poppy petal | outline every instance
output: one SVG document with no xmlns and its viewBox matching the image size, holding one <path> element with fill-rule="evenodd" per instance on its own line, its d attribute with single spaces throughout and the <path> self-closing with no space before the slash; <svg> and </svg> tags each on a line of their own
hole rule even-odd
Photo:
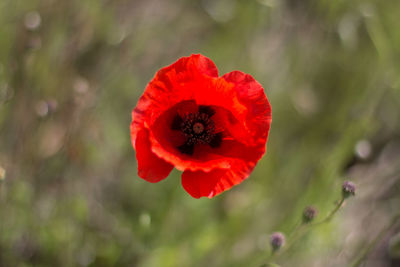
<svg viewBox="0 0 400 267">
<path fill-rule="evenodd" d="M 134 129 L 142 128 L 145 122 L 150 131 L 150 139 L 153 153 L 174 165 L 179 170 L 191 169 L 192 170 L 210 170 L 216 168 L 227 168 L 227 161 L 219 156 L 217 160 L 213 159 L 212 162 L 204 162 L 209 160 L 194 161 L 189 157 L 185 157 L 186 154 L 181 153 L 179 149 L 171 149 L 171 143 L 165 141 L 172 138 L 164 138 L 162 132 L 155 129 L 160 128 L 158 124 L 165 125 L 159 118 L 171 108 L 183 102 L 192 101 L 196 106 L 196 110 L 198 110 L 197 105 L 201 106 L 219 106 L 230 111 L 236 116 L 243 117 L 246 113 L 246 107 L 239 102 L 236 91 L 234 89 L 234 84 L 229 82 L 222 78 L 217 78 L 218 72 L 213 62 L 209 59 L 201 55 L 193 55 L 189 57 L 182 58 L 173 64 L 160 70 L 149 84 L 132 113 L 133 125 L 131 135 L 134 140 L 138 131 Z M 237 119 L 241 121 L 242 117 Z M 177 147 L 175 143 L 172 146 Z"/>
<path fill-rule="evenodd" d="M 254 163 L 247 163 L 243 161 L 237 161 L 232 167 L 231 169 L 215 169 L 209 172 L 197 171 L 190 171 L 188 170 L 182 173 L 182 186 L 191 196 L 195 198 L 206 197 L 211 198 L 229 189 L 233 186 L 240 183 L 247 178 L 253 169 L 255 165 Z"/>
<path fill-rule="evenodd" d="M 136 107 L 132 112 L 131 135 L 132 142 L 137 152 L 139 176 L 150 182 L 157 182 L 165 178 L 174 167 L 182 171 L 182 182 L 184 189 L 195 198 L 204 197 L 212 197 L 238 184 L 248 177 L 259 159 L 264 153 L 271 121 L 271 108 L 262 86 L 251 76 L 239 71 L 234 71 L 219 77 L 217 68 L 211 60 L 201 55 L 192 55 L 180 59 L 174 63 L 158 71 L 155 76 L 147 86 Z"/>
<path fill-rule="evenodd" d="M 141 129 L 137 135 L 137 138 L 134 145 L 136 149 L 136 156 L 138 163 L 138 175 L 145 180 L 149 182 L 155 183 L 160 181 L 166 178 L 173 169 L 173 165 L 158 157 L 152 152 L 149 139 L 149 134 L 147 129 Z"/>
<path fill-rule="evenodd" d="M 256 138 L 257 142 L 265 143 L 268 136 L 271 120 L 271 106 L 264 92 L 262 85 L 257 82 L 251 75 L 238 71 L 233 71 L 222 76 L 225 80 L 234 84 L 234 88 L 236 92 L 240 103 L 247 107 L 247 112 L 245 122 L 249 130 L 249 134 Z"/>
<path fill-rule="evenodd" d="M 147 86 L 144 93 L 140 98 L 136 107 L 132 112 L 132 118 L 131 137 L 135 140 L 138 130 L 142 128 L 145 120 L 147 120 L 150 125 L 166 110 L 176 104 L 184 100 L 192 100 L 191 93 L 186 90 L 189 85 L 181 87 L 180 84 L 185 84 L 185 82 L 195 83 L 201 77 L 218 77 L 218 70 L 214 63 L 208 58 L 202 55 L 192 55 L 189 57 L 183 57 L 171 65 L 163 68 L 157 72 L 155 76 Z"/>
<path fill-rule="evenodd" d="M 208 171 L 217 168 L 229 168 L 230 164 L 230 160 L 221 155 L 204 150 L 202 146 L 194 147 L 184 145 L 184 138 L 181 133 L 181 132 L 174 130 L 179 122 L 179 117 L 182 117 L 186 111 L 192 112 L 193 110 L 198 111 L 198 108 L 194 101 L 183 101 L 169 109 L 161 115 L 150 128 L 150 141 L 152 145 L 152 151 L 164 159 L 172 164 L 178 169 L 183 171 L 187 169 L 196 170 L 203 170 Z M 218 146 L 222 142 L 221 137 L 218 133 L 215 140 L 213 140 L 212 145 Z"/>
</svg>

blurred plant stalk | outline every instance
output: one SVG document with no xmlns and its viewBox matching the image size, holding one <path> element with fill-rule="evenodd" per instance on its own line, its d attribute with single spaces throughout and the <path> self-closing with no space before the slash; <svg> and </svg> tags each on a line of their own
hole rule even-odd
<svg viewBox="0 0 400 267">
<path fill-rule="evenodd" d="M 356 188 L 355 184 L 349 181 L 345 181 L 342 185 L 342 194 L 340 200 L 336 202 L 335 207 L 330 211 L 326 217 L 321 220 L 316 222 L 312 222 L 318 213 L 316 209 L 312 206 L 306 207 L 303 213 L 303 219 L 293 230 L 288 237 L 287 244 L 286 246 L 279 247 L 279 249 L 272 249 L 270 255 L 268 259 L 268 263 L 260 266 L 274 266 L 276 265 L 273 261 L 280 255 L 287 251 L 302 237 L 308 232 L 314 229 L 318 226 L 326 223 L 330 222 L 340 209 L 343 205 L 346 199 L 350 197 L 355 195 Z M 358 266 L 357 264 L 352 267 Z"/>
</svg>

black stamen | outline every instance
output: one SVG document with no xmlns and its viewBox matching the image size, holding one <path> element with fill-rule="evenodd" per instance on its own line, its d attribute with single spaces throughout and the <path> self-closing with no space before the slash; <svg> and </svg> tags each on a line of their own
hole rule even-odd
<svg viewBox="0 0 400 267">
<path fill-rule="evenodd" d="M 210 142 L 209 144 L 212 148 L 216 148 L 220 146 L 222 142 L 222 133 L 216 133 L 213 138 Z"/>
<path fill-rule="evenodd" d="M 193 155 L 194 149 L 194 144 L 190 144 L 186 143 L 178 147 L 178 149 L 181 153 L 189 155 Z"/>
<path fill-rule="evenodd" d="M 183 124 L 183 119 L 178 115 L 176 115 L 173 120 L 171 125 L 171 129 L 174 130 L 180 130 L 181 128 L 182 122 Z"/>
<path fill-rule="evenodd" d="M 198 108 L 198 112 L 194 113 L 187 113 L 182 117 L 178 114 L 175 115 L 171 123 L 171 129 L 174 130 L 179 131 L 183 134 L 185 138 L 185 143 L 177 147 L 177 148 L 182 154 L 193 155 L 194 151 L 194 147 L 199 144 L 208 145 L 213 148 L 219 147 L 221 145 L 223 136 L 222 133 L 215 133 L 215 126 L 213 121 L 211 117 L 216 113 L 214 109 L 209 106 L 204 105 L 200 105 Z"/>
<path fill-rule="evenodd" d="M 215 113 L 215 111 L 209 106 L 204 105 L 200 105 L 199 108 L 199 113 L 202 113 L 208 115 L 210 117 L 214 115 Z"/>
</svg>

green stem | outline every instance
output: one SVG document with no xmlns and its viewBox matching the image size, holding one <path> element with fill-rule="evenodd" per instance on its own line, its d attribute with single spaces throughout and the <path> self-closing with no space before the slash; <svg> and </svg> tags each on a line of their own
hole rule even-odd
<svg viewBox="0 0 400 267">
<path fill-rule="evenodd" d="M 340 201 L 336 204 L 335 208 L 322 220 L 318 222 L 314 223 L 306 224 L 302 223 L 300 226 L 296 227 L 296 228 L 292 234 L 292 236 L 290 239 L 290 241 L 286 247 L 285 250 L 289 249 L 304 233 L 312 229 L 313 226 L 317 226 L 325 223 L 330 221 L 342 206 L 344 202 L 345 198 L 343 196 Z"/>
<path fill-rule="evenodd" d="M 271 262 L 277 257 L 285 251 L 286 251 L 299 239 L 308 231 L 312 229 L 313 226 L 316 226 L 329 222 L 342 206 L 345 200 L 345 199 L 342 195 L 342 197 L 333 210 L 322 220 L 318 222 L 314 223 L 307 224 L 303 223 L 298 224 L 288 237 L 287 244 L 278 251 L 273 251 L 266 261 Z"/>
<path fill-rule="evenodd" d="M 330 221 L 337 212 L 341 207 L 343 204 L 345 200 L 346 199 L 342 196 L 341 200 L 337 203 L 335 208 L 322 220 L 318 222 L 314 223 L 313 223 L 309 226 L 316 226 Z"/>
</svg>

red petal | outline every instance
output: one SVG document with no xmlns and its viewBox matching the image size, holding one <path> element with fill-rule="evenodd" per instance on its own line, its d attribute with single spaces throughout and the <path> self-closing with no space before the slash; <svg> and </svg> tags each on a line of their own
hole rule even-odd
<svg viewBox="0 0 400 267">
<path fill-rule="evenodd" d="M 257 143 L 265 143 L 267 139 L 271 121 L 271 107 L 265 94 L 263 88 L 251 75 L 238 71 L 234 71 L 221 76 L 227 81 L 235 84 L 234 88 L 238 96 L 239 102 L 246 106 L 247 110 L 245 121 L 247 127 L 250 135 L 254 137 Z"/>
<path fill-rule="evenodd" d="M 193 155 L 186 155 L 179 152 L 177 148 L 185 142 L 185 138 L 180 131 L 176 131 L 171 129 L 172 122 L 175 116 L 179 113 L 181 117 L 187 112 L 197 112 L 198 107 L 193 100 L 189 101 L 183 101 L 169 109 L 161 115 L 151 127 L 150 136 L 150 140 L 153 149 L 158 155 L 174 165 L 178 169 L 183 171 L 187 169 L 209 171 L 216 168 L 229 168 L 231 164 L 231 159 L 227 159 L 224 155 L 217 154 L 217 150 L 214 150 L 207 145 L 198 144 L 196 147 Z"/>
<path fill-rule="evenodd" d="M 205 74 L 212 77 L 218 77 L 218 70 L 215 64 L 208 58 L 200 54 L 194 54 L 188 57 L 183 57 L 171 65 L 160 70 L 159 75 L 164 72 L 167 73 L 172 70 L 178 74 L 181 72 L 191 71 Z"/>
<path fill-rule="evenodd" d="M 173 168 L 173 165 L 156 156 L 151 150 L 149 138 L 149 134 L 147 129 L 143 129 L 138 132 L 137 137 L 134 144 L 136 151 L 136 156 L 138 163 L 138 175 L 142 178 L 149 182 L 155 183 L 160 181 L 166 178 L 169 174 Z"/>
<path fill-rule="evenodd" d="M 191 100 L 198 105 L 209 105 L 220 106 L 235 113 L 244 115 L 246 111 L 246 107 L 238 101 L 237 94 L 233 88 L 233 84 L 228 82 L 222 78 L 217 78 L 218 73 L 214 63 L 206 57 L 199 55 L 193 55 L 187 58 L 182 58 L 170 66 L 161 69 L 147 87 L 137 106 L 132 113 L 134 129 L 144 125 L 150 129 L 150 139 L 153 153 L 174 165 L 177 169 L 182 170 L 188 169 L 195 170 L 201 169 L 207 171 L 216 168 L 229 168 L 229 160 L 224 160 L 221 156 L 198 160 L 183 155 L 174 147 L 170 147 L 176 143 L 166 142 L 172 136 L 162 132 L 159 125 L 165 125 L 161 117 L 177 104 Z M 137 133 L 133 130 L 131 134 L 133 139 Z"/>
<path fill-rule="evenodd" d="M 182 184 L 185 190 L 192 196 L 196 198 L 203 197 L 212 197 L 229 189 L 233 186 L 240 183 L 249 176 L 255 165 L 264 153 L 270 125 L 271 121 L 271 108 L 263 90 L 262 86 L 249 75 L 239 71 L 235 71 L 222 76 L 227 81 L 233 83 L 239 102 L 245 106 L 247 111 L 246 115 L 242 117 L 243 113 L 234 113 L 230 114 L 221 110 L 212 118 L 216 124 L 223 124 L 225 129 L 231 134 L 233 140 L 224 140 L 219 148 L 213 149 L 207 147 L 203 149 L 208 151 L 208 153 L 216 153 L 221 155 L 230 160 L 231 165 L 230 169 L 215 169 L 208 172 L 186 170 L 182 176 Z M 241 124 L 236 123 L 237 120 L 243 119 Z"/>
<path fill-rule="evenodd" d="M 182 175 L 182 185 L 187 192 L 194 198 L 206 197 L 211 198 L 229 189 L 233 186 L 240 183 L 247 178 L 253 169 L 256 164 L 250 163 L 246 163 L 243 161 L 238 161 L 229 169 L 215 169 L 210 172 L 196 171 L 185 171 Z"/>
<path fill-rule="evenodd" d="M 206 57 L 199 55 L 194 55 L 190 57 L 182 58 L 173 64 L 160 70 L 149 84 L 132 113 L 131 135 L 133 140 L 139 139 L 139 129 L 146 129 L 146 141 L 151 140 L 146 145 L 149 156 L 161 161 L 171 169 L 173 164 L 177 169 L 184 171 L 182 182 L 186 190 L 195 197 L 206 196 L 211 197 L 239 183 L 247 177 L 259 159 L 264 154 L 271 118 L 271 109 L 262 86 L 249 75 L 239 71 L 235 71 L 218 78 L 218 73 L 214 63 Z M 174 112 L 169 112 L 182 102 L 184 107 L 183 111 L 190 109 L 192 105 L 185 104 L 189 101 L 193 101 L 197 105 L 216 106 L 215 122 L 224 132 L 224 138 L 220 147 L 212 148 L 206 145 L 197 145 L 192 156 L 183 155 L 176 149 L 176 145 L 183 139 L 169 129 Z M 179 108 L 174 111 L 180 113 Z"/>
<path fill-rule="evenodd" d="M 184 100 L 195 100 L 191 93 L 199 88 L 191 86 L 199 81 L 203 80 L 212 80 L 212 77 L 218 77 L 218 70 L 214 63 L 206 57 L 201 55 L 192 55 L 189 57 L 183 57 L 171 65 L 163 68 L 157 72 L 155 76 L 147 86 L 144 93 L 139 100 L 137 106 L 132 112 L 132 117 L 133 129 L 130 134 L 135 140 L 138 130 L 143 127 L 145 120 L 148 125 L 152 125 L 157 118 L 172 106 Z"/>
</svg>

